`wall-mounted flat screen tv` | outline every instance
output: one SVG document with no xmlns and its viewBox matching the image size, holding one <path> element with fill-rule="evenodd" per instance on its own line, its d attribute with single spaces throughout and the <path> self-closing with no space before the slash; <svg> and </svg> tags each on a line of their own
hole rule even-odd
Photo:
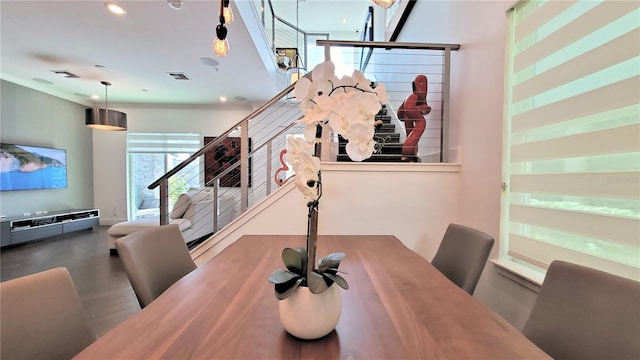
<svg viewBox="0 0 640 360">
<path fill-rule="evenodd" d="M 66 150 L 32 146 L 0 143 L 0 191 L 46 189 L 54 189 L 67 188 L 67 165 Z"/>
</svg>

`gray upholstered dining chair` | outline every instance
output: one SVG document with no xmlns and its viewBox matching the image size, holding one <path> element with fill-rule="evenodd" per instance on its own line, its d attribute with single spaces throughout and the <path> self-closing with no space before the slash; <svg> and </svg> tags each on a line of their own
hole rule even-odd
<svg viewBox="0 0 640 360">
<path fill-rule="evenodd" d="M 61 267 L 25 276 L 0 283 L 0 359 L 70 359 L 94 341 L 96 337 L 88 323 L 80 299 L 68 270 Z"/>
<path fill-rule="evenodd" d="M 531 341 L 556 360 L 567 359 L 587 360 L 592 359 L 614 359 L 618 360 L 633 359 L 640 359 L 640 282 L 624 278 L 584 266 L 556 260 L 551 263 L 531 313 L 522 331 Z"/>
<path fill-rule="evenodd" d="M 177 224 L 170 224 L 141 230 L 117 239 L 115 243 L 118 253 L 141 308 L 147 306 L 175 282 L 196 268 Z"/>
<path fill-rule="evenodd" d="M 494 237 L 476 229 L 457 224 L 451 223 L 447 228 L 437 251 L 431 263 L 435 267 L 450 280 L 472 296 L 476 287 L 494 243 Z"/>
</svg>

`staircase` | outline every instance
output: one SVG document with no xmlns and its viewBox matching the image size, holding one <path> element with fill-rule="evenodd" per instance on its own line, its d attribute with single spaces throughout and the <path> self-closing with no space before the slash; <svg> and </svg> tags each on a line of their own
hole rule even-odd
<svg viewBox="0 0 640 360">
<path fill-rule="evenodd" d="M 416 155 L 402 155 L 402 149 L 403 145 L 400 141 L 400 133 L 396 132 L 396 126 L 391 123 L 391 116 L 387 114 L 387 109 L 385 105 L 375 117 L 378 124 L 375 129 L 374 139 L 377 143 L 376 150 L 372 156 L 363 162 L 421 162 L 420 158 Z M 339 143 L 337 161 L 342 162 L 350 162 L 352 161 L 346 153 L 346 148 L 347 141 L 339 135 Z"/>
</svg>

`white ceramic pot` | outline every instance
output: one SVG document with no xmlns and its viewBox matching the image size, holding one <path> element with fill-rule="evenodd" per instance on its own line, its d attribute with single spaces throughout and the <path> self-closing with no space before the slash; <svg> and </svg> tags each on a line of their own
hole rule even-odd
<svg viewBox="0 0 640 360">
<path fill-rule="evenodd" d="M 279 314 L 281 322 L 288 333 L 298 338 L 307 340 L 320 338 L 331 332 L 337 325 L 340 318 L 341 310 L 341 299 L 340 288 L 334 283 L 329 289 L 319 294 L 312 294 L 307 287 L 300 287 L 290 296 L 286 299 L 279 301 Z"/>
</svg>

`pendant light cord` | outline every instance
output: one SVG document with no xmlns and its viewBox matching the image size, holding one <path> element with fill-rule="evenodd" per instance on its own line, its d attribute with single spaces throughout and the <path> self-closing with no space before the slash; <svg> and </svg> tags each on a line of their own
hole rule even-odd
<svg viewBox="0 0 640 360">
<path fill-rule="evenodd" d="M 105 117 L 109 118 L 108 117 L 108 93 L 107 88 L 112 84 L 106 81 L 101 81 L 101 85 L 102 83 L 105 87 Z"/>
<path fill-rule="evenodd" d="M 298 75 L 298 80 L 300 77 L 300 68 L 299 64 L 300 58 L 299 35 L 300 35 L 299 20 L 299 0 L 296 0 L 296 47 L 295 64 L 296 72 Z"/>
</svg>

